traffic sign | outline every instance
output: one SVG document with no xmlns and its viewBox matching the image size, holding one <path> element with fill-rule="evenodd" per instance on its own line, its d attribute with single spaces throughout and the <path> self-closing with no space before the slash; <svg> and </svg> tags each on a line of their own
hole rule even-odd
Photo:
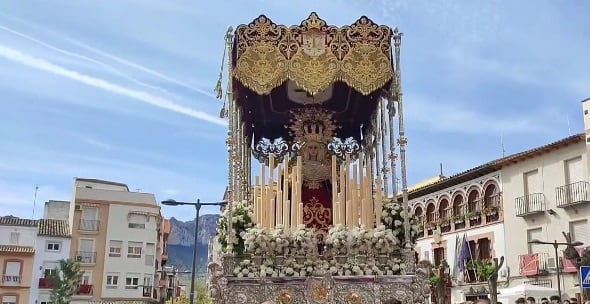
<svg viewBox="0 0 590 304">
<path fill-rule="evenodd" d="M 590 289 L 590 266 L 581 266 L 580 268 L 580 272 L 581 284 L 582 288 L 586 289 Z"/>
</svg>

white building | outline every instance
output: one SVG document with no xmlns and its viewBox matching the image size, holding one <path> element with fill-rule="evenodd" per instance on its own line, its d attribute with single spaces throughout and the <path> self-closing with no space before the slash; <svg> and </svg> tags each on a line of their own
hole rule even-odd
<svg viewBox="0 0 590 304">
<path fill-rule="evenodd" d="M 504 236 L 502 204 L 502 190 L 499 178 L 499 173 L 494 162 L 492 162 L 447 178 L 438 177 L 409 189 L 410 206 L 414 212 L 424 224 L 424 232 L 417 242 L 416 250 L 420 260 L 429 260 L 436 268 L 445 260 L 449 266 L 449 276 L 453 279 L 448 282 L 450 299 L 454 303 L 475 300 L 479 297 L 488 296 L 487 285 L 475 272 L 472 261 L 494 260 L 506 255 Z M 464 236 L 470 253 L 468 259 L 460 262 L 466 269 L 462 271 L 458 271 L 458 251 L 463 242 Z M 506 280 L 505 275 L 499 279 Z"/>
<path fill-rule="evenodd" d="M 53 285 L 51 281 L 46 278 L 59 266 L 59 261 L 69 259 L 70 255 L 70 236 L 71 232 L 68 223 L 66 219 L 45 219 L 38 220 L 38 230 L 36 242 L 36 253 L 34 258 L 31 289 L 30 304 L 49 304 L 50 294 Z M 45 216 L 51 216 L 46 209 Z"/>
<path fill-rule="evenodd" d="M 558 254 L 556 258 L 553 245 L 527 243 L 533 240 L 548 242 L 567 242 L 562 232 L 570 232 L 573 240 L 583 242 L 585 246 L 590 246 L 590 186 L 588 176 L 587 139 L 589 135 L 580 134 L 507 158 L 503 163 L 501 172 L 503 185 L 505 209 L 504 216 L 506 249 L 511 253 L 507 258 L 507 263 L 511 270 L 510 287 L 524 284 L 537 285 L 554 289 L 554 295 L 558 295 L 557 268 L 562 273 L 560 285 L 562 299 L 574 297 L 579 293 L 577 270 L 571 261 L 563 258 L 564 246 L 558 246 Z M 587 112 L 585 113 L 586 130 L 590 128 Z M 587 105 L 583 105 L 586 112 Z"/>
</svg>

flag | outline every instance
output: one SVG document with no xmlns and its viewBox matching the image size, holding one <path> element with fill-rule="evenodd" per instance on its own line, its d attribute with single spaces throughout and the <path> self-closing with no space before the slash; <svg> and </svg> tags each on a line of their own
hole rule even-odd
<svg viewBox="0 0 590 304">
<path fill-rule="evenodd" d="M 457 278 L 457 269 L 458 271 L 457 263 L 460 247 L 459 241 L 460 242 L 459 236 L 457 233 L 456 237 L 454 253 L 453 260 L 455 262 L 453 266 L 452 273 L 452 278 L 455 279 Z"/>
<path fill-rule="evenodd" d="M 467 240 L 466 235 L 464 235 L 462 241 L 461 247 L 457 263 L 458 270 L 462 272 L 465 270 L 465 265 L 466 261 L 470 258 L 471 254 L 470 248 Z"/>
</svg>

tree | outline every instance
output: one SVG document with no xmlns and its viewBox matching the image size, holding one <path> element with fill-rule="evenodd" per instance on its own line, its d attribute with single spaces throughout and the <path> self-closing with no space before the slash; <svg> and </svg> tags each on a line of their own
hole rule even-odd
<svg viewBox="0 0 590 304">
<path fill-rule="evenodd" d="M 573 262 L 578 269 L 578 276 L 580 276 L 579 269 L 582 266 L 590 266 L 590 247 L 586 247 L 584 251 L 580 254 L 576 248 L 572 245 L 573 241 L 570 233 L 562 232 L 566 240 L 567 246 L 564 252 L 564 257 Z M 590 289 L 582 289 L 583 300 L 587 300 L 590 299 Z"/>
<path fill-rule="evenodd" d="M 504 256 L 502 256 L 499 263 L 495 259 L 491 261 L 478 261 L 477 263 L 476 270 L 479 276 L 483 278 L 487 281 L 490 296 L 490 300 L 491 304 L 497 304 L 498 284 L 498 272 L 503 265 L 504 261 Z"/>
<path fill-rule="evenodd" d="M 449 278 L 447 271 L 450 268 L 446 260 L 442 260 L 436 272 L 431 274 L 430 278 L 430 282 L 431 288 L 433 292 L 435 303 L 440 304 L 444 304 L 447 296 L 447 282 Z"/>
<path fill-rule="evenodd" d="M 50 299 L 51 303 L 56 304 L 69 304 L 73 295 L 77 292 L 80 283 L 82 279 L 83 273 L 80 269 L 79 263 L 69 259 L 66 260 L 60 260 L 59 265 L 50 276 L 49 279 L 54 283 L 54 287 L 51 292 Z"/>
</svg>

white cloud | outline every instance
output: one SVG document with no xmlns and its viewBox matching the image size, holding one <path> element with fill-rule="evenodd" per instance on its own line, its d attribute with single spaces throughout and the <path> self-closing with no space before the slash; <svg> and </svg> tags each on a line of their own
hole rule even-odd
<svg viewBox="0 0 590 304">
<path fill-rule="evenodd" d="M 497 134 L 514 133 L 533 133 L 548 129 L 544 123 L 544 119 L 534 115 L 530 111 L 526 116 L 512 115 L 499 116 L 492 113 L 479 112 L 466 108 L 465 105 L 459 106 L 447 100 L 442 100 L 432 101 L 424 97 L 413 94 L 404 94 L 404 115 L 409 124 L 432 130 L 436 132 L 452 132 L 468 134 L 488 134 L 493 133 Z"/>
<path fill-rule="evenodd" d="M 146 92 L 132 89 L 115 84 L 102 79 L 87 75 L 82 74 L 51 63 L 47 61 L 27 55 L 17 50 L 4 46 L 0 45 L 0 57 L 22 64 L 26 66 L 68 78 L 72 80 L 110 92 L 131 98 L 154 106 L 182 114 L 221 126 L 227 126 L 226 121 L 215 116 L 180 105 L 163 98 L 151 94 Z"/>
<path fill-rule="evenodd" d="M 71 135 L 79 140 L 96 148 L 102 149 L 105 150 L 110 150 L 114 147 L 102 141 L 95 138 L 93 138 L 87 135 L 76 133 L 71 133 Z"/>
<path fill-rule="evenodd" d="M 59 189 L 52 185 L 38 184 L 39 188 L 35 197 L 35 184 L 30 184 L 23 182 L 17 182 L 4 180 L 0 179 L 0 193 L 3 193 L 0 197 L 0 216 L 5 215 L 11 215 L 28 218 L 32 217 L 34 207 L 35 218 L 41 217 L 43 213 L 44 203 L 49 200 L 70 200 L 71 192 L 67 189 Z"/>
</svg>

